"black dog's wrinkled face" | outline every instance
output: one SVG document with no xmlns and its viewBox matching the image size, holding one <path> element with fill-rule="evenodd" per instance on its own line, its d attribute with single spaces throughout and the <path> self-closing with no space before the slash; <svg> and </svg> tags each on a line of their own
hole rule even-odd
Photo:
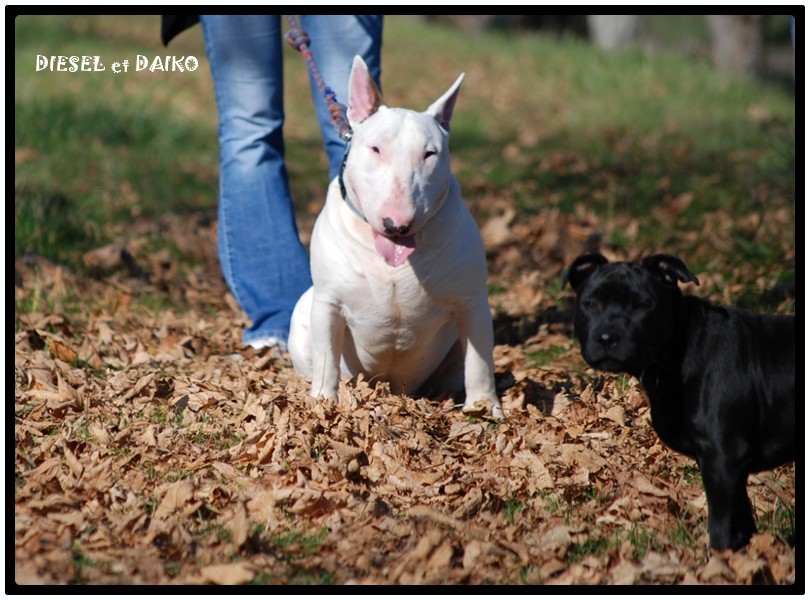
<svg viewBox="0 0 810 600">
<path fill-rule="evenodd" d="M 697 281 L 681 261 L 667 255 L 656 255 L 638 263 L 610 263 L 599 253 L 577 258 L 565 275 L 565 281 L 570 281 L 577 294 L 574 324 L 583 357 L 590 366 L 606 371 L 625 372 L 637 376 L 658 357 L 661 348 L 665 347 L 674 334 L 676 304 L 680 295 L 677 281 Z"/>
</svg>

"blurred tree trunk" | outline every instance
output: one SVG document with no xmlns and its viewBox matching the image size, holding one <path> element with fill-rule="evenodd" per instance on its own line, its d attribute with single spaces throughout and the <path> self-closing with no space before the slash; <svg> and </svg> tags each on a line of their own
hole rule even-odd
<svg viewBox="0 0 810 600">
<path fill-rule="evenodd" d="M 587 15 L 587 21 L 590 37 L 593 43 L 600 48 L 610 50 L 635 45 L 640 37 L 643 15 Z"/>
<path fill-rule="evenodd" d="M 712 50 L 714 63 L 719 68 L 734 74 L 755 76 L 761 73 L 764 65 L 764 15 L 707 15 L 707 21 L 712 34 Z"/>
</svg>

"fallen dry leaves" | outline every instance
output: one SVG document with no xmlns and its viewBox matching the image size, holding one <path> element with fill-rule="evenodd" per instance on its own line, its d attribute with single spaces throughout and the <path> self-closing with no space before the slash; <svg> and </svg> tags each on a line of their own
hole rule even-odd
<svg viewBox="0 0 810 600">
<path fill-rule="evenodd" d="M 15 581 L 20 584 L 48 583 L 141 584 L 178 583 L 574 584 L 793 583 L 796 573 L 794 548 L 772 533 L 759 533 L 744 551 L 719 553 L 707 551 L 705 498 L 692 461 L 663 448 L 650 426 L 648 406 L 636 380 L 586 369 L 570 331 L 570 308 L 545 285 L 578 253 L 599 243 L 595 219 L 582 209 L 570 217 L 553 210 L 518 223 L 507 209 L 485 227 L 494 281 L 504 290 L 492 298 L 499 343 L 494 355 L 506 419 L 466 418 L 449 399 L 404 398 L 361 379 L 342 384 L 337 404 L 312 399 L 283 356 L 239 349 L 243 319 L 224 289 L 213 254 L 213 229 L 169 219 L 142 226 L 172 236 L 181 252 L 199 259 L 200 266 L 184 266 L 168 253 L 149 254 L 137 243 L 112 246 L 85 256 L 88 275 L 78 275 L 40 259 L 18 259 L 17 305 L 31 307 L 17 314 L 15 349 Z M 750 492 L 760 523 L 782 503 L 796 504 L 793 466 L 750 478 Z"/>
</svg>

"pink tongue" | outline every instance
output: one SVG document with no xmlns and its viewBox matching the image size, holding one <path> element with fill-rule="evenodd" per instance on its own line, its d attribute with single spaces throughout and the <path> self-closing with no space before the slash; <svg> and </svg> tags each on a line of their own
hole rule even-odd
<svg viewBox="0 0 810 600">
<path fill-rule="evenodd" d="M 415 237 L 409 236 L 391 238 L 381 235 L 375 231 L 374 233 L 375 241 L 375 248 L 379 254 L 383 257 L 386 263 L 392 267 L 396 267 L 404 263 L 407 259 L 415 250 Z"/>
</svg>

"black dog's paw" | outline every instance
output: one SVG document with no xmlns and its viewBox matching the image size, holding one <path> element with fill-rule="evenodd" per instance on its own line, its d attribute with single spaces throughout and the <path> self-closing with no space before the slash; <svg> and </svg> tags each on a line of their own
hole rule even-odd
<svg viewBox="0 0 810 600">
<path fill-rule="evenodd" d="M 730 536 L 717 536 L 721 539 L 715 539 L 715 536 L 710 536 L 710 545 L 713 550 L 731 550 L 735 551 L 744 548 L 750 540 L 751 534 L 737 532 Z"/>
<path fill-rule="evenodd" d="M 749 542 L 753 534 L 757 532 L 753 517 L 749 519 L 744 519 L 745 522 L 732 528 L 712 527 L 711 516 L 710 518 L 709 531 L 711 548 L 715 550 L 725 550 L 729 549 L 735 551 L 744 548 Z"/>
</svg>

